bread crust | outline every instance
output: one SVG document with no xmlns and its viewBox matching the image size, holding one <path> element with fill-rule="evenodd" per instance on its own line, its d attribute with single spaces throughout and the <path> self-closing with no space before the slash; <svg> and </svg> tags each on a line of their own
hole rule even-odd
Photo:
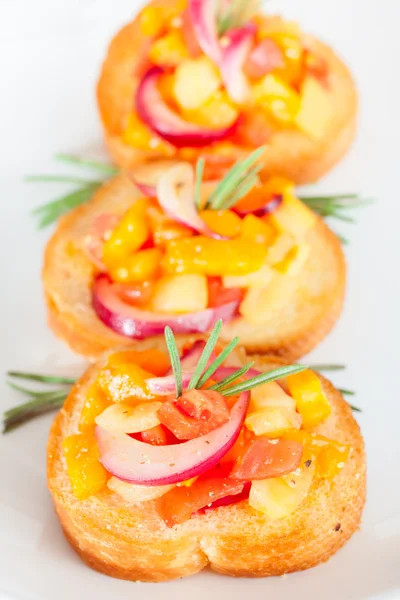
<svg viewBox="0 0 400 600">
<path fill-rule="evenodd" d="M 65 340 L 70 347 L 77 352 L 93 359 L 109 348 L 119 345 L 134 345 L 139 342 L 116 334 L 99 320 L 92 306 L 91 289 L 95 269 L 83 250 L 83 241 L 95 216 L 107 212 L 122 214 L 140 195 L 127 175 L 123 174 L 111 180 L 99 189 L 88 203 L 77 208 L 61 219 L 45 250 L 43 273 L 43 282 L 50 326 L 57 336 Z M 290 303 L 283 307 L 279 314 L 272 312 L 268 322 L 262 325 L 251 325 L 239 317 L 224 326 L 221 336 L 227 340 L 239 335 L 242 344 L 252 353 L 266 353 L 294 360 L 307 353 L 326 336 L 339 316 L 344 299 L 346 272 L 344 256 L 339 241 L 322 220 L 318 219 L 316 224 L 309 233 L 307 240 L 311 247 L 310 255 L 304 267 L 296 277 L 298 285 Z"/>
<path fill-rule="evenodd" d="M 315 478 L 307 497 L 291 515 L 279 520 L 272 520 L 249 506 L 247 501 L 209 511 L 173 528 L 168 528 L 155 512 L 154 501 L 138 504 L 128 504 L 117 495 L 107 490 L 85 500 L 77 500 L 72 494 L 62 450 L 62 442 L 65 437 L 76 432 L 85 392 L 104 362 L 104 358 L 89 368 L 72 390 L 63 408 L 56 417 L 51 428 L 47 451 L 48 461 L 48 484 L 57 514 L 66 537 L 74 549 L 89 566 L 105 574 L 122 579 L 158 582 L 194 574 L 208 565 L 216 572 L 233 576 L 260 577 L 279 575 L 309 568 L 327 560 L 343 545 L 358 528 L 365 499 L 366 480 L 364 444 L 358 426 L 347 403 L 329 381 L 322 377 L 323 387 L 332 405 L 332 414 L 315 431 L 351 446 L 352 451 L 340 474 L 332 481 Z M 282 360 L 271 357 L 256 357 L 256 367 L 262 371 L 284 364 Z M 243 352 L 242 361 L 247 360 Z M 164 341 L 158 340 L 160 347 Z"/>
<path fill-rule="evenodd" d="M 342 159 L 348 150 L 354 138 L 356 129 L 358 106 L 357 90 L 349 70 L 333 50 L 315 37 L 306 35 L 304 39 L 306 46 L 326 61 L 331 74 L 331 85 L 333 116 L 324 136 L 318 140 L 314 140 L 299 130 L 283 129 L 273 133 L 267 143 L 262 160 L 264 161 L 263 176 L 279 175 L 284 176 L 298 184 L 308 183 L 317 181 Z M 149 39 L 141 32 L 138 17 L 118 32 L 111 42 L 101 72 L 97 87 L 97 97 L 100 114 L 104 129 L 105 140 L 113 160 L 122 167 L 133 169 L 141 162 L 159 158 L 159 154 L 156 150 L 142 151 L 128 145 L 122 141 L 121 135 L 126 126 L 128 116 L 132 108 L 134 93 L 140 80 L 133 74 L 148 49 Z M 230 153 L 225 147 L 223 156 L 211 147 L 196 150 L 190 149 L 190 159 L 195 161 L 201 153 L 207 157 L 206 167 L 210 176 L 217 178 L 236 160 L 242 155 L 248 154 L 249 149 L 235 146 Z M 177 153 L 177 157 L 189 159 L 187 149 Z M 168 0 L 155 0 L 151 4 L 158 5 L 168 3 Z"/>
</svg>

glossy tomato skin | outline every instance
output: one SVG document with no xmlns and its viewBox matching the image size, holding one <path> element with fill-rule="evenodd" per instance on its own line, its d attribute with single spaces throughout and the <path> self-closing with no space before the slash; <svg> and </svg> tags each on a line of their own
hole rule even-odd
<svg viewBox="0 0 400 600">
<path fill-rule="evenodd" d="M 241 301 L 244 295 L 244 291 L 240 288 L 223 288 L 221 277 L 208 277 L 208 301 L 209 307 L 217 307 L 230 302 Z"/>
<path fill-rule="evenodd" d="M 143 432 L 142 431 L 140 435 L 141 441 L 154 445 L 163 445 L 172 444 L 176 442 L 174 437 L 169 430 L 162 425 L 158 425 Z"/>
<path fill-rule="evenodd" d="M 227 497 L 233 497 L 239 495 L 243 492 L 244 484 L 225 477 L 217 477 L 214 470 L 210 477 L 208 474 L 201 476 L 191 487 L 176 487 L 157 500 L 156 508 L 159 515 L 169 527 L 182 523 L 191 518 L 193 514 L 206 507 L 211 506 L 218 501 Z"/>
<path fill-rule="evenodd" d="M 254 440 L 248 448 L 243 456 L 238 460 L 230 474 L 230 478 L 242 481 L 246 481 L 261 480 L 274 477 L 279 477 L 293 471 L 299 466 L 303 452 L 303 446 L 299 442 L 290 440 L 280 439 L 271 439 L 263 436 Z"/>
<path fill-rule="evenodd" d="M 161 423 L 166 427 L 180 440 L 186 440 L 193 439 L 206 434 L 227 422 L 229 419 L 229 410 L 223 397 L 219 394 L 215 392 L 204 390 L 191 390 L 183 395 L 178 400 L 171 398 L 164 402 L 157 415 Z"/>
</svg>

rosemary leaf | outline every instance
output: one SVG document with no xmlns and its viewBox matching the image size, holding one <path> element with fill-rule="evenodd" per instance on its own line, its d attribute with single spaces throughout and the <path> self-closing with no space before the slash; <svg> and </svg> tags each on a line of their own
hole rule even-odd
<svg viewBox="0 0 400 600">
<path fill-rule="evenodd" d="M 222 364 L 237 345 L 239 342 L 239 337 L 235 337 L 223 350 L 213 362 L 206 370 L 201 377 L 197 385 L 197 388 L 201 388 L 210 378 L 215 372 Z"/>
<path fill-rule="evenodd" d="M 360 408 L 350 404 L 349 405 L 352 411 L 356 412 L 360 412 L 361 414 L 362 410 Z"/>
<path fill-rule="evenodd" d="M 341 391 L 342 395 L 349 395 L 354 396 L 355 394 L 355 392 L 354 391 L 342 388 L 337 388 L 340 393 Z"/>
<path fill-rule="evenodd" d="M 200 208 L 201 198 L 201 187 L 203 176 L 205 161 L 203 157 L 202 157 L 197 160 L 195 174 L 195 195 L 194 199 L 195 205 L 199 211 Z"/>
<path fill-rule="evenodd" d="M 230 197 L 236 190 L 238 186 L 244 182 L 248 177 L 252 178 L 263 167 L 259 164 L 252 169 L 251 168 L 263 153 L 265 148 L 262 146 L 250 154 L 246 159 L 240 160 L 231 168 L 222 180 L 218 183 L 216 187 L 210 195 L 206 207 L 210 206 L 214 210 L 218 210 Z"/>
<path fill-rule="evenodd" d="M 95 190 L 103 184 L 97 182 L 93 182 L 66 195 L 58 199 L 34 209 L 33 214 L 36 214 L 39 218 L 38 226 L 40 230 L 56 221 L 60 217 L 76 207 L 87 202 L 92 196 Z"/>
<path fill-rule="evenodd" d="M 89 184 L 94 183 L 84 178 L 75 177 L 66 175 L 67 176 L 61 175 L 29 175 L 24 178 L 24 181 L 28 182 L 53 183 L 67 183 L 85 185 Z"/>
<path fill-rule="evenodd" d="M 101 171 L 110 175 L 114 175 L 119 173 L 119 169 L 111 164 L 93 160 L 86 159 L 75 155 L 60 153 L 55 156 L 56 160 L 75 165 L 80 166 L 87 167 L 92 169 Z"/>
<path fill-rule="evenodd" d="M 26 372 L 16 371 L 7 371 L 6 375 L 14 378 L 40 382 L 45 383 L 54 383 L 70 385 L 74 384 L 77 380 L 73 378 L 48 375 L 43 375 Z"/>
<path fill-rule="evenodd" d="M 175 379 L 176 392 L 176 396 L 179 397 L 182 395 L 182 372 L 181 363 L 174 335 L 170 327 L 166 326 L 164 332 L 167 347 L 169 354 L 172 368 Z"/>
<path fill-rule="evenodd" d="M 55 393 L 64 392 L 64 390 L 57 390 L 43 391 L 31 390 L 22 386 L 20 386 L 12 382 L 6 381 L 7 385 L 13 389 L 20 392 L 29 397 L 33 398 L 45 400 L 50 397 Z"/>
<path fill-rule="evenodd" d="M 334 371 L 343 370 L 347 367 L 346 366 L 341 364 L 317 364 L 313 365 L 309 365 L 309 368 L 315 371 L 323 371 L 321 372 L 328 371 Z"/>
<path fill-rule="evenodd" d="M 306 370 L 309 367 L 302 365 L 292 365 L 288 366 L 280 367 L 269 372 L 262 373 L 245 381 L 219 391 L 221 394 L 228 396 L 235 395 L 250 390 L 259 385 L 269 382 Z"/>
<path fill-rule="evenodd" d="M 223 388 L 237 379 L 245 375 L 254 365 L 254 360 L 240 369 L 216 383 L 211 386 L 207 389 L 215 391 L 219 391 Z"/>
<path fill-rule="evenodd" d="M 62 390 L 57 392 L 54 392 L 52 396 L 48 396 L 44 401 L 42 398 L 36 398 L 32 400 L 6 411 L 3 416 L 3 433 L 9 432 L 13 429 L 37 416 L 61 407 L 68 393 L 67 391 Z"/>
<path fill-rule="evenodd" d="M 204 348 L 199 360 L 188 385 L 187 390 L 194 389 L 196 388 L 204 370 L 213 351 L 223 324 L 222 319 L 219 319 L 215 325 Z"/>
</svg>

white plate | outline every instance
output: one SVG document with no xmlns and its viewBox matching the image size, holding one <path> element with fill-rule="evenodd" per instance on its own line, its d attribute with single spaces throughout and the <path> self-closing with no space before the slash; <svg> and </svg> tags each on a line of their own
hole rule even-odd
<svg viewBox="0 0 400 600">
<path fill-rule="evenodd" d="M 103 599 L 138 594 L 147 599 L 158 598 L 173 599 L 215 597 L 237 600 L 247 593 L 257 600 L 268 597 L 335 600 L 400 597 L 400 488 L 398 479 L 400 452 L 397 341 L 399 337 L 399 282 L 398 249 L 400 214 L 398 150 L 400 135 L 400 95 L 396 62 L 400 53 L 398 29 L 400 7 L 397 0 L 386 0 L 384 19 L 379 11 L 383 3 L 362 0 L 326 2 L 307 0 L 295 3 L 284 0 L 269 5 L 302 20 L 306 29 L 316 32 L 339 48 L 357 74 L 362 100 L 359 138 L 348 158 L 317 188 L 324 192 L 359 190 L 379 198 L 377 205 L 357 213 L 357 227 L 339 227 L 352 240 L 347 252 L 349 263 L 349 287 L 344 315 L 335 330 L 310 358 L 315 362 L 345 362 L 349 370 L 334 377 L 335 382 L 357 390 L 356 402 L 364 411 L 358 418 L 366 440 L 368 456 L 368 500 L 361 529 L 331 561 L 307 572 L 267 580 L 235 580 L 206 572 L 188 579 L 167 584 L 135 584 L 109 579 L 86 568 L 64 541 L 52 508 L 45 481 L 45 447 L 50 418 L 46 417 L 0 439 L 0 596 L 15 599 L 65 600 L 73 598 Z M 2 289 L 0 302 L 1 328 L 0 369 L 15 368 L 68 373 L 78 373 L 84 363 L 65 348 L 47 329 L 40 282 L 41 253 L 49 232 L 37 233 L 29 209 L 64 190 L 57 187 L 29 186 L 21 181 L 24 174 L 58 170 L 50 156 L 61 151 L 86 153 L 101 148 L 101 136 L 94 100 L 94 84 L 108 38 L 135 12 L 135 0 L 93 0 L 45 1 L 1 0 L 0 5 L 0 71 L 3 84 L 0 99 L 0 196 L 2 204 L 0 227 Z M 0 408 L 10 407 L 22 399 L 1 383 Z"/>
</svg>

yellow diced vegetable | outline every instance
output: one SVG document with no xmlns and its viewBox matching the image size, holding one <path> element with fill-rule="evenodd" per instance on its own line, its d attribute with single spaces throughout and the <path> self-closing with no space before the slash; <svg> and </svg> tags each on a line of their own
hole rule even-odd
<svg viewBox="0 0 400 600">
<path fill-rule="evenodd" d="M 303 372 L 288 376 L 286 380 L 290 393 L 296 402 L 297 409 L 303 420 L 303 426 L 306 428 L 314 427 L 327 418 L 331 412 L 331 406 L 323 390 L 320 379 L 310 369 Z"/>
</svg>

